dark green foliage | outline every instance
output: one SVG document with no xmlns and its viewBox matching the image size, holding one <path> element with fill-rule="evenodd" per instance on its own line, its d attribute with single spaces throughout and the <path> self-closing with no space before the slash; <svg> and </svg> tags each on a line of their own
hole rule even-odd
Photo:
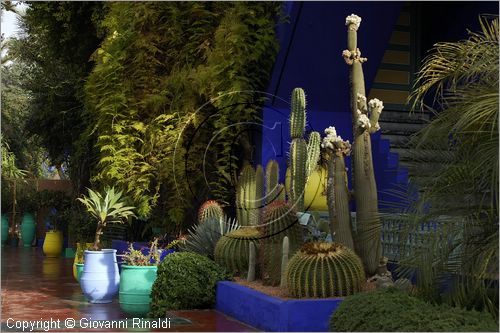
<svg viewBox="0 0 500 333">
<path fill-rule="evenodd" d="M 290 259 L 287 270 L 287 280 L 289 293 L 294 297 L 318 297 L 322 298 L 342 296 L 347 296 L 360 291 L 365 283 L 365 274 L 361 260 L 354 252 L 354 251 L 339 243 L 307 243 Z"/>
<path fill-rule="evenodd" d="M 417 200 L 408 199 L 396 224 L 404 227 L 399 234 L 401 274 L 409 278 L 416 269 L 419 273 L 417 281 L 418 290 L 425 299 L 469 308 L 486 309 L 498 317 L 499 231 L 499 149 L 498 121 L 499 117 L 499 17 L 480 17 L 481 32 L 470 32 L 467 39 L 456 42 L 437 43 L 423 62 L 421 70 L 417 75 L 412 97 L 415 113 L 423 109 L 440 110 L 429 124 L 413 136 L 409 144 L 412 159 L 417 162 L 413 167 L 418 175 L 413 180 L 421 190 Z M 459 276 L 455 284 L 442 293 L 437 286 L 449 275 Z M 423 225 L 438 223 L 437 232 L 420 233 Z M 420 234 L 418 242 L 426 245 L 420 248 L 414 247 L 415 233 Z M 426 171 L 420 168 L 424 165 L 429 165 Z M 403 192 L 405 199 L 412 197 Z"/>
<path fill-rule="evenodd" d="M 166 316 L 166 311 L 171 310 L 200 309 L 213 307 L 215 300 L 215 288 L 218 281 L 225 280 L 229 278 L 224 269 L 208 258 L 195 253 L 185 252 L 177 252 L 167 256 L 158 267 L 157 278 L 153 285 L 151 296 L 151 310 L 150 317 L 155 318 L 162 318 Z"/>
<path fill-rule="evenodd" d="M 264 220 L 260 227 L 262 235 L 262 243 L 259 250 L 259 258 L 263 283 L 276 286 L 280 284 L 281 276 L 282 248 L 283 238 L 288 235 L 289 241 L 289 255 L 290 257 L 302 246 L 303 242 L 302 228 L 298 222 L 296 211 L 291 205 L 281 201 L 276 201 L 266 206 L 264 213 Z"/>
<path fill-rule="evenodd" d="M 228 234 L 221 237 L 221 238 L 217 243 L 215 249 L 215 261 L 219 264 L 224 267 L 230 272 L 236 275 L 242 275 L 248 271 L 249 261 L 249 246 L 250 242 L 254 243 L 258 250 L 260 237 L 260 233 L 258 229 L 254 227 L 243 227 Z"/>
<path fill-rule="evenodd" d="M 9 48 L 10 55 L 26 67 L 21 86 L 29 92 L 30 98 L 26 127 L 30 135 L 36 135 L 47 150 L 52 163 L 58 167 L 65 162 L 70 164 L 72 178 L 77 188 L 82 189 L 82 184 L 87 185 L 92 158 L 91 154 L 93 137 L 89 133 L 85 133 L 88 119 L 85 115 L 85 109 L 83 105 L 83 84 L 93 65 L 89 58 L 100 43 L 95 23 L 105 14 L 105 2 L 67 2 L 30 2 L 22 21 L 23 38 L 13 41 Z"/>
<path fill-rule="evenodd" d="M 222 203 L 232 202 L 234 194 L 229 189 L 234 184 L 241 160 L 248 159 L 252 148 L 250 138 L 234 123 L 258 121 L 258 113 L 262 98 L 255 92 L 265 89 L 277 49 L 274 27 L 274 19 L 280 4 L 258 2 L 114 2 L 109 4 L 110 11 L 102 23 L 108 36 L 95 54 L 97 65 L 86 83 L 87 104 L 93 123 L 88 127 L 98 135 L 99 162 L 94 181 L 117 184 L 132 198 L 140 216 L 147 217 L 153 214 L 166 217 L 165 222 L 181 227 L 183 222 L 194 220 L 196 212 L 191 209 L 210 195 Z M 212 141 L 207 155 L 207 144 Z"/>
<path fill-rule="evenodd" d="M 396 289 L 390 288 L 360 293 L 345 298 L 333 314 L 330 320 L 330 331 L 339 332 L 393 332 L 422 331 L 437 332 L 441 331 L 448 332 L 472 332 L 485 331 L 498 332 L 498 324 L 488 313 L 473 311 L 468 311 L 443 305 L 439 306 L 433 305 Z"/>
</svg>

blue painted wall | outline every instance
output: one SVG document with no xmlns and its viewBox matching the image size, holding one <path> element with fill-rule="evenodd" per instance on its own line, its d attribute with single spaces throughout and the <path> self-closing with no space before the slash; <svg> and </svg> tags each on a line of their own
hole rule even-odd
<svg viewBox="0 0 500 333">
<path fill-rule="evenodd" d="M 351 115 L 349 107 L 349 68 L 345 63 L 341 55 L 347 44 L 347 29 L 345 25 L 345 17 L 353 13 L 363 17 L 358 36 L 358 44 L 363 54 L 369 60 L 364 65 L 366 88 L 368 92 L 386 48 L 403 3 L 399 2 L 287 2 L 284 7 L 289 16 L 289 22 L 278 25 L 277 32 L 281 47 L 267 92 L 272 96 L 263 110 L 263 121 L 262 148 L 259 160 L 264 166 L 270 158 L 279 161 L 282 180 L 284 175 L 290 138 L 288 121 L 289 115 L 289 97 L 294 87 L 301 87 L 305 90 L 307 98 L 308 133 L 313 130 L 322 132 L 327 126 L 335 126 L 342 137 L 352 141 Z M 384 155 L 374 160 L 380 165 L 376 169 L 383 184 L 383 168 L 388 157 Z M 375 136 L 374 149 L 378 149 L 379 139 Z M 380 143 L 388 146 L 388 141 Z"/>
</svg>

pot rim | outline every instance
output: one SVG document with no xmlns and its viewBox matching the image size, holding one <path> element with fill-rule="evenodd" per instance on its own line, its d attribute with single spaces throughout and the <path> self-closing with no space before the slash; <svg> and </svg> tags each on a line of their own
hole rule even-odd
<svg viewBox="0 0 500 333">
<path fill-rule="evenodd" d="M 98 251 L 90 250 L 86 250 L 83 252 L 90 254 L 101 254 L 112 253 L 116 253 L 117 250 L 115 249 L 103 249 Z"/>
<path fill-rule="evenodd" d="M 158 266 L 156 265 L 141 266 L 135 265 L 123 265 L 122 263 L 121 268 L 124 269 L 122 268 L 133 269 L 151 269 L 156 268 L 157 270 Z"/>
</svg>

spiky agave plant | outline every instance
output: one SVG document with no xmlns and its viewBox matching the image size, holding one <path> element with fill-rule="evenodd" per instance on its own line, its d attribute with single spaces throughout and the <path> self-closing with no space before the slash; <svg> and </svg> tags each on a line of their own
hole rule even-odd
<svg viewBox="0 0 500 333">
<path fill-rule="evenodd" d="M 185 251 L 194 252 L 208 257 L 214 260 L 214 253 L 216 244 L 220 238 L 222 236 L 239 228 L 239 226 L 235 219 L 229 218 L 225 215 L 222 222 L 217 218 L 206 219 L 204 223 L 198 224 L 188 230 L 188 236 L 184 244 L 181 245 L 181 249 Z"/>
<path fill-rule="evenodd" d="M 109 223 L 123 223 L 125 219 L 136 216 L 132 211 L 136 208 L 132 206 L 126 206 L 126 200 L 122 195 L 122 191 L 115 191 L 114 187 L 109 188 L 105 188 L 103 194 L 93 191 L 92 189 L 88 189 L 89 196 L 84 195 L 80 198 L 77 198 L 85 207 L 91 216 L 96 219 L 97 225 L 93 247 L 93 250 L 97 251 L 101 249 L 101 236 L 104 230 Z"/>
</svg>

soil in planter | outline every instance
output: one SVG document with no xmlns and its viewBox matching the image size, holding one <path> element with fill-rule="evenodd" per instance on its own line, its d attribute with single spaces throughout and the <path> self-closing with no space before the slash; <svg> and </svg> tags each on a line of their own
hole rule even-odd
<svg viewBox="0 0 500 333">
<path fill-rule="evenodd" d="M 246 287 L 256 290 L 270 296 L 276 297 L 284 300 L 291 299 L 298 299 L 289 296 L 287 288 L 282 288 L 278 286 L 276 287 L 266 285 L 262 284 L 262 280 L 257 280 L 249 282 L 245 279 L 239 277 L 235 277 L 234 282 Z M 367 291 L 372 290 L 377 288 L 374 282 L 365 282 L 362 291 Z M 303 299 L 315 299 L 313 298 L 300 298 Z"/>
</svg>

